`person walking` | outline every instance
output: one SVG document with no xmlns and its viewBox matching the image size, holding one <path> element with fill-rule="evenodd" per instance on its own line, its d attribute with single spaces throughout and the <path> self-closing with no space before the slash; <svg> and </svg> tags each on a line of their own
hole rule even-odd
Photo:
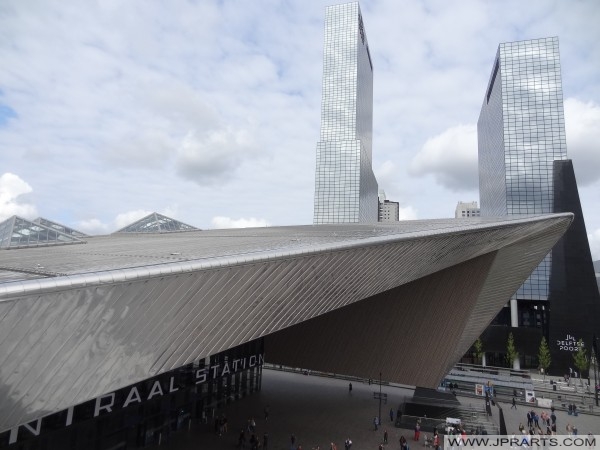
<svg viewBox="0 0 600 450">
<path fill-rule="evenodd" d="M 436 431 L 433 440 L 433 444 L 434 450 L 440 450 L 440 440 L 439 436 Z"/>
<path fill-rule="evenodd" d="M 263 438 L 263 450 L 268 450 L 268 433 L 264 433 Z"/>
<path fill-rule="evenodd" d="M 348 437 L 345 442 L 345 450 L 350 450 L 352 446 L 352 442 L 350 438 Z"/>
<path fill-rule="evenodd" d="M 350 382 L 348 387 L 349 391 L 349 393 L 351 393 L 353 388 L 352 383 Z"/>
<path fill-rule="evenodd" d="M 419 441 L 420 437 L 420 429 L 421 429 L 420 425 L 420 421 L 417 419 L 414 430 L 414 441 Z"/>
<path fill-rule="evenodd" d="M 375 432 L 376 431 L 378 430 L 379 420 L 377 416 L 375 416 L 373 420 L 374 428 Z"/>
<path fill-rule="evenodd" d="M 388 442 L 388 434 L 387 430 L 384 430 L 383 441 L 384 444 L 387 444 Z"/>
<path fill-rule="evenodd" d="M 516 398 L 513 396 L 512 400 L 512 404 L 511 409 L 517 409 L 516 404 Z"/>
<path fill-rule="evenodd" d="M 391 408 L 389 414 L 391 422 L 395 421 L 394 420 L 394 412 L 393 408 Z"/>
</svg>

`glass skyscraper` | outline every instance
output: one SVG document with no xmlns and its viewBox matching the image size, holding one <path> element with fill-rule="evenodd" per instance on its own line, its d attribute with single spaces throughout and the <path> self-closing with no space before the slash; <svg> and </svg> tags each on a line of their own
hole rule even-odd
<svg viewBox="0 0 600 450">
<path fill-rule="evenodd" d="M 372 168 L 372 115 L 373 93 L 373 66 L 359 4 L 355 3 L 328 6 L 326 11 L 320 141 L 317 145 L 314 214 L 314 224 L 337 223 L 378 222 L 378 186 Z"/>
<path fill-rule="evenodd" d="M 553 213 L 553 161 L 567 158 L 559 48 L 557 36 L 540 39 L 500 44 L 496 56 L 478 122 L 479 174 L 481 216 Z M 546 300 L 548 295 L 551 258 L 550 253 L 517 292 L 515 297 L 520 300 Z"/>
</svg>

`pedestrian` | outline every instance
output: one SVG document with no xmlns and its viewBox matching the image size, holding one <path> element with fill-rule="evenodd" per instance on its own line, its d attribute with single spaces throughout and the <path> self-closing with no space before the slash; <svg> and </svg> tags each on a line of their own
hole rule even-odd
<svg viewBox="0 0 600 450">
<path fill-rule="evenodd" d="M 436 431 L 433 440 L 433 444 L 434 450 L 439 450 L 440 448 L 440 440 L 439 436 Z"/>
<path fill-rule="evenodd" d="M 373 420 L 374 428 L 375 431 L 378 430 L 379 421 L 377 416 L 375 416 Z"/>
<path fill-rule="evenodd" d="M 390 408 L 389 414 L 391 422 L 395 421 L 394 420 L 394 412 L 393 408 Z"/>
<path fill-rule="evenodd" d="M 352 442 L 350 438 L 348 437 L 345 442 L 345 450 L 350 450 L 352 446 Z"/>
<path fill-rule="evenodd" d="M 527 414 L 527 427 L 529 428 L 531 427 L 533 422 L 532 411 L 528 411 Z"/>
<path fill-rule="evenodd" d="M 330 446 L 330 450 L 337 450 L 337 447 L 335 443 L 331 442 Z"/>
<path fill-rule="evenodd" d="M 241 429 L 238 441 L 238 446 L 240 449 L 244 449 L 245 447 L 246 438 L 245 435 L 245 430 L 243 429 Z"/>
<path fill-rule="evenodd" d="M 516 406 L 516 398 L 513 396 L 512 400 L 512 404 L 511 409 L 517 409 Z"/>
<path fill-rule="evenodd" d="M 257 450 L 259 442 L 255 434 L 252 434 L 249 443 L 250 441 L 250 446 L 251 450 Z"/>
<path fill-rule="evenodd" d="M 417 419 L 414 430 L 414 441 L 419 441 L 420 437 L 420 429 L 421 429 L 420 425 L 420 421 Z"/>
<path fill-rule="evenodd" d="M 292 446 L 294 446 L 296 441 L 296 438 L 294 434 L 290 434 L 292 435 L 290 437 Z"/>
<path fill-rule="evenodd" d="M 406 438 L 402 435 L 401 436 L 399 440 L 400 446 L 400 450 L 408 450 L 408 446 Z"/>
<path fill-rule="evenodd" d="M 349 384 L 349 393 L 351 393 L 353 388 L 351 381 Z"/>
<path fill-rule="evenodd" d="M 384 450 L 384 448 L 383 444 L 379 444 L 378 450 Z"/>
<path fill-rule="evenodd" d="M 269 405 L 266 405 L 264 409 L 264 417 L 265 421 L 268 421 L 269 413 Z"/>
<path fill-rule="evenodd" d="M 266 433 L 264 433 L 263 438 L 263 448 L 264 450 L 268 450 L 268 434 Z"/>
<path fill-rule="evenodd" d="M 383 440 L 384 444 L 387 444 L 388 442 L 388 434 L 387 430 L 384 430 Z"/>
</svg>

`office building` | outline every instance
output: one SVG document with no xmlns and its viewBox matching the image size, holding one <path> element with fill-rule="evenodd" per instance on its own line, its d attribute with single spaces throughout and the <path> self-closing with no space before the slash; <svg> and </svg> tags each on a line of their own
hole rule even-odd
<svg viewBox="0 0 600 450">
<path fill-rule="evenodd" d="M 384 191 L 380 189 L 379 196 L 379 222 L 399 222 L 399 202 L 394 202 L 387 199 Z"/>
<path fill-rule="evenodd" d="M 556 197 L 578 199 L 576 184 L 572 175 L 569 187 L 571 192 L 568 196 L 555 186 L 555 180 L 565 177 L 563 166 L 556 163 L 567 160 L 560 59 L 558 37 L 499 44 L 478 121 L 479 174 L 481 217 L 549 213 L 576 210 L 578 206 L 561 200 L 558 204 Z M 515 366 L 536 367 L 539 344 L 542 335 L 553 339 L 560 322 L 568 319 L 550 312 L 562 310 L 558 303 L 567 300 L 564 294 L 552 304 L 551 275 L 561 268 L 565 268 L 566 261 L 554 261 L 550 252 L 541 262 L 512 297 L 509 306 L 501 311 L 493 323 L 501 328 L 489 327 L 484 336 L 489 353 L 487 360 L 491 365 L 503 365 L 507 334 L 511 331 L 520 347 L 521 358 L 515 362 Z M 550 350 L 555 362 L 554 370 L 563 370 L 570 356 L 564 359 L 558 338 L 550 341 Z M 570 329 L 564 334 L 591 340 L 591 330 L 585 327 L 575 330 L 569 318 Z M 570 260 L 569 270 L 582 270 L 587 263 L 582 259 L 577 262 Z M 569 314 L 574 317 L 582 311 L 573 297 Z M 587 241 L 587 237 L 577 237 L 576 242 Z"/>
<path fill-rule="evenodd" d="M 455 218 L 461 218 L 480 217 L 481 215 L 480 209 L 476 201 L 471 202 L 458 202 L 457 206 L 455 210 Z"/>
<path fill-rule="evenodd" d="M 359 4 L 356 2 L 326 7 L 320 140 L 317 145 L 314 208 L 314 224 L 341 223 L 366 223 L 378 221 L 378 187 L 372 168 L 372 121 L 373 93 L 373 65 Z"/>
</svg>

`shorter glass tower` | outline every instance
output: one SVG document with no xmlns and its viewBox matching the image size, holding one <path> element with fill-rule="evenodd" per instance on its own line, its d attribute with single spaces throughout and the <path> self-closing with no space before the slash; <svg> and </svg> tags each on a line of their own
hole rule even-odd
<svg viewBox="0 0 600 450">
<path fill-rule="evenodd" d="M 500 44 L 496 56 L 478 122 L 479 171 L 481 216 L 492 216 L 553 213 L 553 161 L 567 158 L 559 48 L 557 37 Z M 548 300 L 551 257 L 550 253 L 517 292 L 516 298 L 520 300 Z"/>
<path fill-rule="evenodd" d="M 325 37 L 320 140 L 317 144 L 314 213 L 314 224 L 370 222 L 378 222 L 378 186 L 372 168 L 372 114 L 373 92 L 373 67 L 359 4 L 356 2 L 326 7 Z"/>
</svg>

